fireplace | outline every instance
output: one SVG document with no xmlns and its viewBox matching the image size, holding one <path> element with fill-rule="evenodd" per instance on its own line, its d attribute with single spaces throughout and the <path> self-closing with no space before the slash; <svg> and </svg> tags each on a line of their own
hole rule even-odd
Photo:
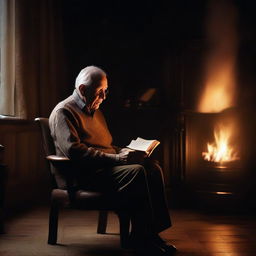
<svg viewBox="0 0 256 256">
<path fill-rule="evenodd" d="M 193 202 L 197 202 L 202 205 L 208 205 L 216 207 L 227 207 L 240 205 L 245 197 L 248 187 L 248 173 L 246 161 L 247 158 L 245 144 L 246 140 L 242 125 L 239 121 L 240 115 L 237 109 L 233 108 L 217 113 L 185 112 L 185 182 L 189 192 L 188 195 L 192 196 Z"/>
</svg>

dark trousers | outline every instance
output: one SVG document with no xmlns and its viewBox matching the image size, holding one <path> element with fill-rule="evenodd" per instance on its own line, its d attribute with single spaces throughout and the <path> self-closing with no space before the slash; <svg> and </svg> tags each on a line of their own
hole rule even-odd
<svg viewBox="0 0 256 256">
<path fill-rule="evenodd" d="M 136 164 L 116 166 L 109 168 L 97 170 L 93 180 L 94 185 L 96 189 L 108 192 L 113 192 L 119 198 L 120 204 L 119 210 L 123 212 L 122 213 L 130 215 L 132 224 L 132 232 L 143 235 L 153 233 L 158 233 L 170 227 L 171 226 L 171 222 L 167 205 L 164 187 L 164 182 L 161 167 L 154 161 L 147 159 L 143 165 Z"/>
</svg>

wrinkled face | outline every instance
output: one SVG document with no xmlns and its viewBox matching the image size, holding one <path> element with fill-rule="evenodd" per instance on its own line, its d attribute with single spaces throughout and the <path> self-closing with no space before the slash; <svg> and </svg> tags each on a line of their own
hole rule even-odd
<svg viewBox="0 0 256 256">
<path fill-rule="evenodd" d="M 83 96 L 85 96 L 86 100 L 86 103 L 87 107 L 90 111 L 94 111 L 98 109 L 99 108 L 101 103 L 106 99 L 106 97 L 108 90 L 108 85 L 107 78 L 105 77 L 103 77 L 97 84 L 87 88 L 85 87 L 81 88 L 80 90 Z"/>
</svg>

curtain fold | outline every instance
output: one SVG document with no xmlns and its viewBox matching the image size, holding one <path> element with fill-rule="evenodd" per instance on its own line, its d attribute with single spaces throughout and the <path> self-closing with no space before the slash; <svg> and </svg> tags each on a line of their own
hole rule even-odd
<svg viewBox="0 0 256 256">
<path fill-rule="evenodd" d="M 66 72 L 65 67 L 65 54 L 63 44 L 62 28 L 61 9 L 61 0 L 15 0 L 15 83 L 14 96 L 14 115 L 26 119 L 32 119 L 38 116 L 49 116 L 52 109 L 64 96 L 67 89 L 65 76 Z"/>
<path fill-rule="evenodd" d="M 15 74 L 14 76 L 15 70 L 15 0 L 10 0 L 8 1 L 4 0 L 0 0 L 0 14 L 1 22 L 0 20 L 1 32 L 0 41 L 1 59 L 1 64 L 0 95 L 0 114 L 7 115 L 15 115 L 15 96 L 14 98 L 15 90 Z"/>
</svg>

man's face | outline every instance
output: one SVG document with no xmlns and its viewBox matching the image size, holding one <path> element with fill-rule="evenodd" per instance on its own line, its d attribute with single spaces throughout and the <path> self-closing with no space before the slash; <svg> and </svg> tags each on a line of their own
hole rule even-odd
<svg viewBox="0 0 256 256">
<path fill-rule="evenodd" d="M 107 78 L 105 77 L 103 77 L 97 84 L 89 88 L 87 88 L 85 89 L 85 93 L 86 103 L 89 110 L 93 111 L 97 110 L 100 106 L 100 105 L 106 98 L 106 97 L 108 86 Z"/>
</svg>

